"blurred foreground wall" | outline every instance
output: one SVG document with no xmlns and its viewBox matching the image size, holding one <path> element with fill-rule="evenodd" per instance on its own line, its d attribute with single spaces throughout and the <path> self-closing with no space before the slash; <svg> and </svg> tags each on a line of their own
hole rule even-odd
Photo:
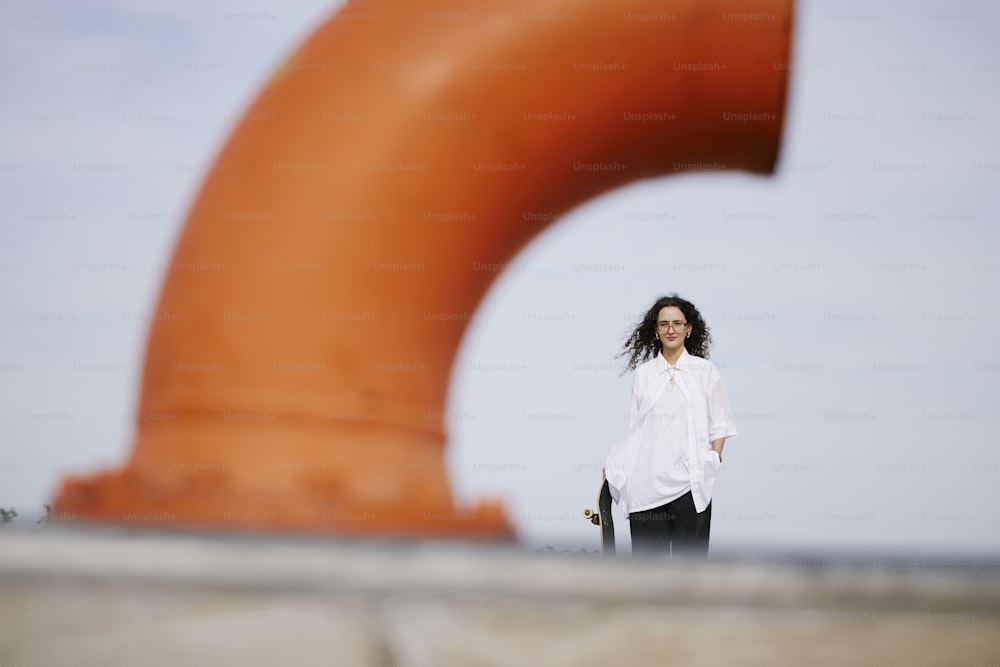
<svg viewBox="0 0 1000 667">
<path fill-rule="evenodd" d="M 513 665 L 578 666 L 705 665 L 1000 665 L 1000 578 L 995 568 L 746 564 L 655 562 L 582 554 L 530 553 L 458 544 L 337 542 L 318 540 L 67 530 L 52 527 L 35 532 L 0 530 L 0 667 L 87 667 L 184 665 L 414 667 Z"/>
</svg>

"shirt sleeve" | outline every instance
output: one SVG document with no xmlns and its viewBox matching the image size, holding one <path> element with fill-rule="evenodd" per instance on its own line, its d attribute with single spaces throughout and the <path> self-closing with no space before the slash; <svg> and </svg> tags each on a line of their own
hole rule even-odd
<svg viewBox="0 0 1000 667">
<path fill-rule="evenodd" d="M 628 424 L 630 429 L 638 421 L 639 415 L 639 373 L 638 369 L 634 374 L 630 401 L 629 420 Z"/>
<path fill-rule="evenodd" d="M 713 372 L 710 389 L 708 394 L 709 422 L 709 440 L 713 441 L 720 438 L 730 438 L 738 434 L 730 402 L 722 382 L 717 372 Z"/>
</svg>

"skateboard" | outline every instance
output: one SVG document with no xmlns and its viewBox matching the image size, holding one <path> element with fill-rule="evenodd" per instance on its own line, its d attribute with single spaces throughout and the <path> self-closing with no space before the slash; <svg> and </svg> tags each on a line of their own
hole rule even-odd
<svg viewBox="0 0 1000 667">
<path fill-rule="evenodd" d="M 612 499 L 607 480 L 603 480 L 598 497 L 598 508 L 596 512 L 589 508 L 584 510 L 583 516 L 601 529 L 601 537 L 602 553 L 607 554 L 615 554 L 615 537 L 612 513 Z"/>
</svg>

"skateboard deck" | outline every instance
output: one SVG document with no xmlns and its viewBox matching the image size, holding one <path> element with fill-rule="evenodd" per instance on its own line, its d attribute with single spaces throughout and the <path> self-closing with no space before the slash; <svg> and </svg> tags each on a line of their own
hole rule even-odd
<svg viewBox="0 0 1000 667">
<path fill-rule="evenodd" d="M 600 526 L 602 551 L 605 554 L 615 554 L 615 537 L 612 513 L 612 498 L 607 480 L 603 480 L 598 496 L 597 511 L 589 508 L 584 510 L 583 515 L 595 525 Z"/>
</svg>

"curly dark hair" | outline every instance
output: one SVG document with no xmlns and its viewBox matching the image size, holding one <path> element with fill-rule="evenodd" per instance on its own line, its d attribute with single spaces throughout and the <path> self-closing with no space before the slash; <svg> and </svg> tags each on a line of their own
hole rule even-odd
<svg viewBox="0 0 1000 667">
<path fill-rule="evenodd" d="M 711 342 L 710 329 L 695 306 L 675 293 L 668 296 L 662 296 L 651 306 L 623 344 L 623 351 L 615 357 L 628 356 L 627 370 L 634 370 L 638 364 L 651 358 L 660 353 L 662 346 L 656 335 L 657 318 L 661 308 L 673 306 L 679 308 L 692 328 L 689 337 L 685 339 L 685 347 L 689 354 L 708 359 Z"/>
</svg>

